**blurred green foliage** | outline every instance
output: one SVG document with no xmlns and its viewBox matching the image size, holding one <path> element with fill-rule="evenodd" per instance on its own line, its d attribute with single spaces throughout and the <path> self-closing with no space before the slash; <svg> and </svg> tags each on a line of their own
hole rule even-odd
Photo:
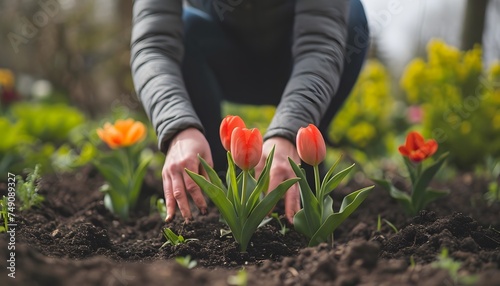
<svg viewBox="0 0 500 286">
<path fill-rule="evenodd" d="M 64 104 L 35 104 L 27 102 L 21 102 L 13 105 L 10 109 L 13 118 L 22 125 L 26 134 L 44 143 L 49 143 L 61 144 L 65 142 L 68 138 L 70 131 L 84 122 L 85 118 L 83 114 L 77 109 Z"/>
<path fill-rule="evenodd" d="M 264 134 L 274 115 L 276 108 L 273 106 L 264 105 L 262 106 L 257 106 L 253 105 L 232 103 L 228 102 L 224 102 L 222 106 L 222 117 L 229 115 L 237 115 L 241 117 L 243 121 L 247 123 L 247 127 L 252 128 L 259 128 L 260 132 Z"/>
<path fill-rule="evenodd" d="M 423 133 L 427 136 L 435 138 L 439 144 L 441 152 L 450 151 L 449 163 L 462 170 L 470 170 L 479 165 L 483 165 L 488 157 L 499 158 L 500 154 L 500 63 L 495 64 L 487 71 L 483 70 L 481 47 L 477 46 L 471 50 L 463 52 L 440 41 L 436 40 L 430 42 L 427 49 L 427 60 L 418 58 L 412 61 L 408 66 L 401 80 L 401 85 L 405 92 L 409 103 L 421 105 L 424 113 L 423 128 Z"/>
<path fill-rule="evenodd" d="M 61 103 L 55 104 L 24 102 L 20 102 L 11 105 L 0 118 L 0 128 L 4 133 L 4 140 L 0 140 L 0 171 L 21 174 L 27 166 L 41 165 L 40 172 L 45 173 L 57 171 L 66 171 L 72 168 L 86 164 L 94 155 L 96 151 L 81 138 L 84 132 L 80 129 L 78 133 L 73 132 L 85 124 L 85 115 L 77 109 Z M 77 154 L 76 148 L 80 150 Z"/>
</svg>

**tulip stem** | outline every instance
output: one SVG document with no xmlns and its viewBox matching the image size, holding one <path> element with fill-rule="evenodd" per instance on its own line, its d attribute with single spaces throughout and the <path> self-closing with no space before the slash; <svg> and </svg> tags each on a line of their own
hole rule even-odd
<svg viewBox="0 0 500 286">
<path fill-rule="evenodd" d="M 322 202 L 323 200 L 323 194 L 320 193 L 320 180 L 319 167 L 320 166 L 316 165 L 314 167 L 313 165 L 314 171 L 315 182 L 315 186 L 316 196 L 320 199 L 317 201 Z"/>
<path fill-rule="evenodd" d="M 242 188 L 241 199 L 241 204 L 244 208 L 245 207 L 246 199 L 246 190 L 248 178 L 249 172 L 248 170 L 243 170 Z"/>
<path fill-rule="evenodd" d="M 422 163 L 420 162 L 416 164 L 416 178 L 420 178 L 422 170 Z"/>
</svg>

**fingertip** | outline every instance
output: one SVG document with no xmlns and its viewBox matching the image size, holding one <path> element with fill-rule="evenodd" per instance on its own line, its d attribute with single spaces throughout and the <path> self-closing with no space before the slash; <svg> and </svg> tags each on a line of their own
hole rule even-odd
<svg viewBox="0 0 500 286">
<path fill-rule="evenodd" d="M 203 215 L 207 215 L 208 213 L 208 211 L 206 207 L 204 207 L 200 209 L 200 214 Z"/>
<path fill-rule="evenodd" d="M 168 223 L 172 221 L 174 217 L 171 215 L 167 215 L 165 219 L 165 222 Z"/>
</svg>

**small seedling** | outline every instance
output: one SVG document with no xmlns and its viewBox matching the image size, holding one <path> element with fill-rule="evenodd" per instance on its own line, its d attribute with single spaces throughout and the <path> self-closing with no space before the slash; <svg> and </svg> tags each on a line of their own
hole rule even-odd
<svg viewBox="0 0 500 286">
<path fill-rule="evenodd" d="M 43 196 L 39 195 L 38 190 L 38 184 L 40 177 L 40 166 L 41 165 L 37 164 L 32 172 L 29 173 L 25 182 L 21 176 L 17 176 L 17 182 L 18 180 L 17 189 L 16 193 L 21 203 L 20 210 L 27 210 L 42 203 L 44 200 Z"/>
<path fill-rule="evenodd" d="M 491 162 L 491 160 L 490 159 L 487 163 L 489 169 L 491 169 L 489 176 L 491 180 L 488 186 L 487 192 L 484 195 L 484 197 L 487 201 L 490 206 L 496 202 L 500 202 L 500 161 L 496 162 Z"/>
<path fill-rule="evenodd" d="M 231 235 L 232 233 L 232 231 L 227 229 L 220 229 L 220 238 Z"/>
<path fill-rule="evenodd" d="M 388 221 L 389 220 L 383 219 L 384 222 L 391 227 L 392 230 L 396 233 L 398 233 L 398 230 L 395 225 Z"/>
<path fill-rule="evenodd" d="M 496 181 L 494 181 L 489 183 L 487 192 L 484 196 L 490 206 L 496 202 L 500 202 L 500 184 Z"/>
<path fill-rule="evenodd" d="M 158 212 L 162 220 L 165 220 L 167 215 L 166 210 L 166 206 L 165 202 L 163 198 L 157 198 L 156 196 L 152 196 L 150 200 L 150 214 L 154 213 L 156 211 Z"/>
<path fill-rule="evenodd" d="M 432 267 L 447 270 L 454 283 L 454 284 L 465 285 L 474 285 L 477 279 L 477 276 L 473 275 L 461 275 L 458 273 L 461 266 L 461 262 L 456 261 L 449 257 L 449 253 L 447 248 L 443 248 L 441 252 L 438 257 L 437 261 L 433 262 Z"/>
<path fill-rule="evenodd" d="M 227 282 L 229 285 L 238 286 L 246 286 L 248 282 L 248 276 L 246 271 L 243 267 L 242 269 L 238 271 L 236 275 L 232 275 L 228 277 Z"/>
<path fill-rule="evenodd" d="M 415 260 L 413 255 L 411 255 L 410 258 L 410 266 L 412 269 L 415 268 L 416 264 Z"/>
<path fill-rule="evenodd" d="M 289 231 L 289 227 L 288 229 L 285 224 L 282 223 L 277 213 L 272 213 L 271 216 L 277 220 L 280 226 L 280 232 L 283 236 L 287 234 L 286 233 Z"/>
<path fill-rule="evenodd" d="M 377 226 L 376 231 L 379 232 L 381 231 L 381 216 L 379 213 L 377 220 Z"/>
<path fill-rule="evenodd" d="M 398 233 L 398 230 L 394 224 L 393 224 L 389 221 L 385 219 L 383 219 L 384 222 L 396 233 Z M 377 224 L 377 231 L 380 232 L 382 224 L 382 221 L 380 214 L 378 215 Z"/>
<path fill-rule="evenodd" d="M 170 228 L 165 228 L 163 229 L 163 233 L 164 237 L 168 240 L 159 248 L 162 248 L 167 245 L 170 244 L 174 246 L 192 241 L 199 240 L 195 238 L 191 238 L 185 239 L 182 235 L 178 235 L 173 232 Z"/>
<path fill-rule="evenodd" d="M 192 260 L 190 255 L 188 255 L 184 257 L 176 257 L 175 260 L 177 263 L 184 267 L 188 269 L 192 269 L 193 268 L 197 265 L 197 261 L 193 259 L 194 260 Z"/>
<path fill-rule="evenodd" d="M 8 230 L 8 203 L 6 195 L 5 197 L 4 195 L 1 201 L 0 199 L 0 220 L 2 221 L 2 225 L 0 225 L 0 233 L 9 231 Z"/>
</svg>

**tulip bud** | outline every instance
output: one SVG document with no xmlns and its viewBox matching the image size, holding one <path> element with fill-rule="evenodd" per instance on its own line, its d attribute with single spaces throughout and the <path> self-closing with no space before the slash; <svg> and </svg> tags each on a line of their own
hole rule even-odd
<svg viewBox="0 0 500 286">
<path fill-rule="evenodd" d="M 321 133 L 317 127 L 313 124 L 309 124 L 306 128 L 302 127 L 298 131 L 296 139 L 296 145 L 299 156 L 304 162 L 312 166 L 316 166 L 324 160 L 326 156 L 326 147 L 325 142 Z"/>
<path fill-rule="evenodd" d="M 227 115 L 222 121 L 220 127 L 220 136 L 223 147 L 224 146 L 225 150 L 230 151 L 231 145 L 231 136 L 233 131 L 236 127 L 240 127 L 242 128 L 246 127 L 244 121 L 238 116 Z"/>
<path fill-rule="evenodd" d="M 249 170 L 255 167 L 259 163 L 262 153 L 263 139 L 261 134 L 259 130 L 255 128 L 251 129 L 237 127 L 232 131 L 231 142 L 231 146 L 230 150 L 234 160 L 235 164 L 243 170 Z"/>
</svg>

